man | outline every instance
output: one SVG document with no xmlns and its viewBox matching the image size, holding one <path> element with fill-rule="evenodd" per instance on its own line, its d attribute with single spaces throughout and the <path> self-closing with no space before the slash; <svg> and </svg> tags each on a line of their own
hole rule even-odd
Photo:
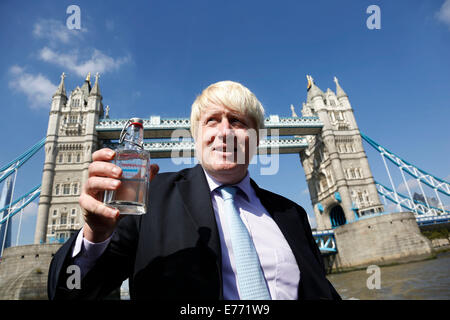
<svg viewBox="0 0 450 320">
<path fill-rule="evenodd" d="M 119 216 L 118 210 L 107 207 L 101 201 L 101 191 L 117 189 L 120 184 L 121 169 L 108 162 L 115 156 L 113 150 L 103 149 L 93 152 L 93 161 L 89 168 L 89 176 L 79 200 L 80 205 L 84 212 L 85 224 L 80 232 L 65 243 L 55 256 L 50 267 L 48 287 L 49 299 L 102 299 L 126 279 L 130 279 L 130 297 L 134 299 L 341 299 L 326 277 L 320 253 L 314 241 L 305 211 L 290 200 L 260 188 L 249 177 L 247 169 L 258 144 L 259 130 L 264 127 L 264 109 L 256 97 L 240 83 L 223 81 L 207 87 L 192 105 L 191 120 L 191 133 L 195 140 L 196 156 L 201 164 L 178 172 L 157 174 L 159 167 L 152 165 L 148 212 L 141 216 Z M 66 283 L 67 276 L 66 268 L 72 264 L 80 265 L 83 278 L 79 289 L 68 289 Z"/>
</svg>

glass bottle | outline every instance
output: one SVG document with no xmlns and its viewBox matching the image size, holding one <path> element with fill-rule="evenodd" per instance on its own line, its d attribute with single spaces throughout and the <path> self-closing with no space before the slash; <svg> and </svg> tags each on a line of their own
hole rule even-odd
<svg viewBox="0 0 450 320">
<path fill-rule="evenodd" d="M 104 203 L 108 206 L 119 209 L 120 214 L 137 215 L 141 215 L 147 213 L 147 203 L 150 173 L 150 153 L 143 148 L 143 120 L 139 118 L 131 118 L 125 125 L 120 135 L 119 144 L 115 157 L 112 161 L 112 163 L 122 168 L 121 186 L 116 190 L 106 190 L 104 194 Z"/>
</svg>

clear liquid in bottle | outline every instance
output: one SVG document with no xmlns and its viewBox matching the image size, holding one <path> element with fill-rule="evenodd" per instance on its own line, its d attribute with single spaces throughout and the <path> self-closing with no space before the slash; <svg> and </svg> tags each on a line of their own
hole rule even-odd
<svg viewBox="0 0 450 320">
<path fill-rule="evenodd" d="M 116 155 L 112 163 L 118 166 L 122 169 L 121 185 L 117 190 L 106 190 L 104 194 L 104 203 L 111 207 L 117 208 L 121 214 L 136 215 L 141 215 L 147 213 L 147 203 L 149 182 L 150 166 L 150 156 L 149 152 L 143 149 L 143 131 L 142 120 L 137 118 L 131 118 L 122 132 L 119 146 L 116 151 Z"/>
</svg>

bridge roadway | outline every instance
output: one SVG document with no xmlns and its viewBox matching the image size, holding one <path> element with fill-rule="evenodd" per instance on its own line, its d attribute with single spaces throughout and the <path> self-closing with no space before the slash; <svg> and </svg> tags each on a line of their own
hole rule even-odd
<svg viewBox="0 0 450 320">
<path fill-rule="evenodd" d="M 194 143 L 191 139 L 187 141 L 168 141 L 146 142 L 144 144 L 144 149 L 150 152 L 151 158 L 171 158 L 190 157 L 194 157 Z M 261 141 L 257 151 L 259 155 L 272 154 L 289 154 L 298 153 L 308 146 L 306 138 L 297 138 L 282 139 L 265 139 Z M 114 149 L 118 147 L 118 142 L 110 142 L 104 141 L 102 146 Z"/>
<path fill-rule="evenodd" d="M 194 145 L 190 131 L 190 121 L 188 118 L 168 119 L 162 119 L 158 116 L 153 116 L 148 119 L 144 119 L 144 137 L 145 141 L 144 148 L 149 151 L 153 158 L 161 158 L 194 157 Z M 315 135 L 321 132 L 323 124 L 318 117 L 280 117 L 276 115 L 270 115 L 265 121 L 266 136 L 271 138 L 262 139 L 258 148 L 258 154 L 287 154 L 298 153 L 308 146 L 306 138 L 297 136 Z M 121 130 L 129 119 L 101 119 L 96 127 L 98 138 L 103 141 L 103 146 L 112 148 L 116 148 L 119 137 Z M 291 137 L 280 138 L 280 136 L 289 136 Z"/>
<path fill-rule="evenodd" d="M 272 115 L 265 119 L 265 126 L 267 130 L 267 135 L 292 136 L 297 135 L 301 136 L 308 135 L 315 135 L 321 132 L 323 124 L 318 117 L 280 117 L 276 115 Z M 144 123 L 144 139 L 165 138 L 171 138 L 175 130 L 182 129 L 189 131 L 190 127 L 190 120 L 186 118 L 163 119 L 158 116 L 153 116 L 148 119 L 143 119 Z M 100 139 L 117 140 L 123 127 L 129 119 L 101 119 L 96 126 L 96 130 Z"/>
</svg>

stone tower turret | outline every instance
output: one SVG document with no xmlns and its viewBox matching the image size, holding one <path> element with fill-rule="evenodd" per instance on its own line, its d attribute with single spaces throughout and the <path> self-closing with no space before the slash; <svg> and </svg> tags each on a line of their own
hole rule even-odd
<svg viewBox="0 0 450 320">
<path fill-rule="evenodd" d="M 71 92 L 69 97 L 66 96 L 64 82 L 64 73 L 61 78 L 61 82 L 53 97 L 45 147 L 45 160 L 35 236 L 35 243 L 56 242 L 64 242 L 70 235 L 81 227 L 83 221 L 78 203 L 78 199 L 81 187 L 87 175 L 87 169 L 91 160 L 91 151 L 97 149 L 97 138 L 95 127 L 99 117 L 103 112 L 102 97 L 100 93 L 97 73 L 94 88 L 90 84 L 90 72 L 81 87 L 77 87 Z"/>
<path fill-rule="evenodd" d="M 50 111 L 48 127 L 45 146 L 45 156 L 42 181 L 42 184 L 39 202 L 35 236 L 35 244 L 44 243 L 46 240 L 46 229 L 48 221 L 48 214 L 51 203 L 54 174 L 55 172 L 55 167 L 57 150 L 58 130 L 61 111 L 65 108 L 67 101 L 64 82 L 65 76 L 64 71 L 61 76 L 61 80 L 56 92 L 55 93 L 52 98 L 52 102 Z"/>
<path fill-rule="evenodd" d="M 383 211 L 363 146 L 359 131 L 348 96 L 339 84 L 337 78 L 334 79 L 336 84 L 336 94 L 328 88 L 325 93 L 314 83 L 312 76 L 307 76 L 308 82 L 307 102 L 303 104 L 302 116 L 318 116 L 324 125 L 321 134 L 307 137 L 309 146 L 300 155 L 316 217 L 318 230 L 333 228 L 366 214 Z"/>
</svg>

